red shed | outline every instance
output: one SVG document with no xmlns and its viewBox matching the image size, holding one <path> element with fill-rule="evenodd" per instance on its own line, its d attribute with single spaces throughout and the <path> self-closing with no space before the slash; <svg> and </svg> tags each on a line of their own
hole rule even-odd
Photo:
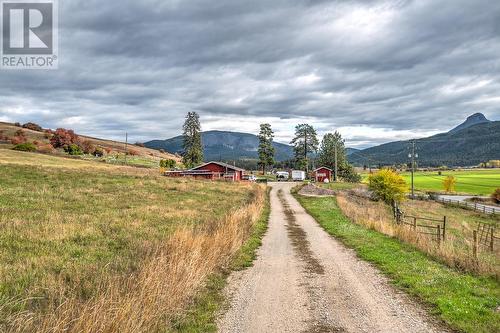
<svg viewBox="0 0 500 333">
<path fill-rule="evenodd" d="M 318 182 L 325 182 L 326 178 L 328 181 L 328 182 L 332 180 L 332 176 L 333 172 L 332 170 L 326 167 L 322 167 L 315 169 L 313 172 L 313 176 L 317 183 Z"/>
</svg>

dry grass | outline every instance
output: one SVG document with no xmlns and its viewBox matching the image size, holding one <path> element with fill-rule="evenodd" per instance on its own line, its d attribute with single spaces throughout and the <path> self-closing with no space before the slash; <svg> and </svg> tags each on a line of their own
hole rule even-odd
<svg viewBox="0 0 500 333">
<path fill-rule="evenodd" d="M 247 238 L 251 227 L 258 219 L 265 200 L 265 190 L 257 185 L 206 182 L 181 179 L 170 179 L 132 168 L 114 167 L 115 169 L 99 168 L 100 164 L 36 155 L 40 158 L 32 163 L 8 161 L 0 155 L 0 268 L 0 332 L 163 332 L 168 330 L 171 319 L 182 310 L 187 301 L 203 284 L 206 277 L 225 264 Z"/>
<path fill-rule="evenodd" d="M 498 280 L 500 277 L 500 269 L 498 253 L 492 254 L 485 251 L 479 253 L 479 257 L 477 261 L 472 255 L 472 242 L 466 239 L 466 235 L 457 231 L 456 224 L 465 225 L 471 228 L 468 224 L 457 221 L 454 215 L 448 221 L 448 225 L 453 232 L 448 232 L 446 240 L 439 245 L 432 236 L 419 234 L 412 231 L 410 227 L 402 226 L 395 224 L 390 210 L 387 206 L 380 202 L 373 202 L 367 199 L 356 197 L 344 193 L 337 196 L 338 205 L 344 214 L 353 221 L 369 228 L 414 245 L 421 250 L 430 255 L 442 261 L 451 267 L 470 272 L 483 275 L 492 276 Z M 429 212 L 437 208 L 428 206 L 439 205 L 434 203 L 412 202 L 412 210 L 408 209 L 409 212 L 415 213 L 419 212 L 418 216 L 433 216 Z M 414 206 L 419 204 L 423 205 L 418 209 Z M 440 216 L 446 215 L 451 216 L 449 211 Z M 444 211 L 436 210 L 441 213 Z"/>
</svg>

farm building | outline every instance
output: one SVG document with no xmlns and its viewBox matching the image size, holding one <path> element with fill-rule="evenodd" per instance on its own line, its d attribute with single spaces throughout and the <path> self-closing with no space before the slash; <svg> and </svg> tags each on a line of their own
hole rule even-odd
<svg viewBox="0 0 500 333">
<path fill-rule="evenodd" d="M 330 169 L 326 167 L 321 167 L 314 170 L 313 171 L 313 178 L 314 178 L 316 182 L 330 182 L 332 179 L 333 171 Z"/>
<path fill-rule="evenodd" d="M 218 180 L 241 181 L 243 177 L 243 172 L 246 170 L 221 162 L 216 162 L 212 161 L 188 170 L 166 172 L 166 175 L 172 177 L 191 177 L 199 179 Z"/>
</svg>

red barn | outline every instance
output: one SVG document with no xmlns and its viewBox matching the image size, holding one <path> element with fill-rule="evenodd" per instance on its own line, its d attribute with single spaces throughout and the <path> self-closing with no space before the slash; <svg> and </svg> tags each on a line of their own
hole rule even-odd
<svg viewBox="0 0 500 333">
<path fill-rule="evenodd" d="M 332 179 L 333 170 L 332 172 L 332 170 L 326 167 L 322 167 L 315 169 L 313 172 L 313 178 L 314 178 L 316 182 L 325 182 L 326 178 L 327 179 L 329 183 Z"/>
<path fill-rule="evenodd" d="M 220 180 L 241 181 L 243 177 L 243 172 L 246 170 L 221 162 L 214 162 L 212 161 L 191 169 L 190 170 L 180 171 L 167 172 L 166 175 L 173 177 L 189 177 L 205 179 L 212 180 Z"/>
</svg>

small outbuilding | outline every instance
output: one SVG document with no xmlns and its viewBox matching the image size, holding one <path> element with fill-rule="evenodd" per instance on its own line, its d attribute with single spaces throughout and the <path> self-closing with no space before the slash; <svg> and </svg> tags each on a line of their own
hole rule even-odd
<svg viewBox="0 0 500 333">
<path fill-rule="evenodd" d="M 313 178 L 314 178 L 316 182 L 330 182 L 332 179 L 333 171 L 330 169 L 326 167 L 321 167 L 314 170 L 313 171 Z"/>
<path fill-rule="evenodd" d="M 216 162 L 212 161 L 188 170 L 167 172 L 166 175 L 172 177 L 191 177 L 199 179 L 218 180 L 241 181 L 243 177 L 243 172 L 246 170 L 221 162 Z"/>
</svg>

